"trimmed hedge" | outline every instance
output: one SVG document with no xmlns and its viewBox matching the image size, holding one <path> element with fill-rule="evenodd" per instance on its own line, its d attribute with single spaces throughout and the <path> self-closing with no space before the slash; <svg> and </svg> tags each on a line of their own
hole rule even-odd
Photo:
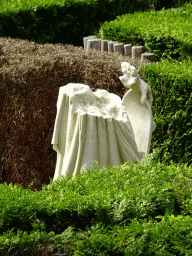
<svg viewBox="0 0 192 256">
<path fill-rule="evenodd" d="M 24 0 L 18 1 L 12 0 L 8 2 L 0 2 L 0 37 L 8 37 L 32 40 L 38 43 L 55 43 L 72 44 L 80 47 L 82 44 L 83 37 L 94 34 L 95 32 L 99 30 L 101 23 L 114 19 L 117 15 L 121 15 L 127 13 L 132 13 L 135 11 L 144 11 L 152 1 L 150 0 L 135 0 L 134 2 L 131 0 L 74 0 L 51 0 L 41 1 L 32 0 L 28 1 Z"/>
<path fill-rule="evenodd" d="M 108 22 L 103 23 L 98 33 L 94 33 L 99 37 L 105 39 L 112 40 L 128 44 L 137 45 L 144 45 L 144 52 L 151 52 L 155 53 L 155 56 L 158 61 L 162 59 L 188 59 L 192 54 L 192 35 L 191 37 L 192 23 L 188 21 L 190 21 L 192 16 L 192 4 L 186 4 L 178 10 L 170 9 L 166 11 L 138 12 L 133 14 L 129 14 L 118 16 L 115 20 Z"/>
<path fill-rule="evenodd" d="M 155 148 L 159 148 L 159 160 L 167 164 L 172 162 L 177 163 L 185 163 L 189 165 L 192 164 L 192 112 L 192 62 L 191 60 L 180 62 L 172 60 L 173 61 L 165 61 L 149 65 L 142 67 L 142 76 L 152 89 L 154 102 L 153 102 L 152 109 L 157 126 L 157 127 L 152 137 L 151 151 Z"/>
<path fill-rule="evenodd" d="M 184 165 L 179 166 L 173 165 L 169 166 L 155 162 L 155 154 L 145 155 L 143 160 L 131 167 L 129 162 L 119 166 L 99 169 L 96 163 L 93 172 L 84 172 L 76 177 L 61 177 L 48 185 L 44 185 L 41 191 L 31 191 L 32 184 L 25 190 L 19 184 L 0 185 L 1 192 L 0 197 L 0 249 L 1 255 L 9 256 L 16 252 L 20 255 L 29 255 L 40 256 L 48 249 L 56 256 L 58 252 L 70 255 L 136 255 L 140 254 L 148 256 L 157 255 L 191 255 L 192 249 L 191 243 L 192 239 L 191 234 L 192 230 L 191 217 L 192 210 L 191 189 L 192 168 Z"/>
</svg>

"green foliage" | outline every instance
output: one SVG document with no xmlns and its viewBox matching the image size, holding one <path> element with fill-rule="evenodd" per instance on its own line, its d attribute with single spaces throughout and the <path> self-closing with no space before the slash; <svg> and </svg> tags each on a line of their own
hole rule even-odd
<svg viewBox="0 0 192 256">
<path fill-rule="evenodd" d="M 191 2 L 190 0 L 161 0 L 160 3 L 160 7 L 163 8 L 167 9 L 168 8 L 173 8 L 182 6 L 186 3 Z"/>
<path fill-rule="evenodd" d="M 163 164 L 157 163 L 156 152 L 147 156 L 140 162 L 136 162 L 134 167 L 128 162 L 121 166 L 104 168 L 99 169 L 96 163 L 93 171 L 84 172 L 73 178 L 69 176 L 60 178 L 48 185 L 44 185 L 41 191 L 31 191 L 30 188 L 24 189 L 18 185 L 1 184 L 1 203 L 0 210 L 1 228 L 0 247 L 2 251 L 11 246 L 22 250 L 30 244 L 41 243 L 52 244 L 57 251 L 69 251 L 75 255 L 101 255 L 123 253 L 130 255 L 138 255 L 138 253 L 150 252 L 169 253 L 184 251 L 191 251 L 189 246 L 190 240 L 191 224 L 187 227 L 189 221 L 188 216 L 192 213 L 191 194 L 191 168 L 184 165 L 179 166 L 173 165 L 168 166 Z M 182 226 L 182 231 L 178 236 L 170 237 Z M 28 230 L 25 230 L 25 221 L 29 220 Z M 86 218 L 87 222 L 82 225 L 78 224 Z M 189 237 L 187 241 L 180 239 L 185 236 Z M 59 232 L 55 229 L 55 225 L 60 226 Z M 73 223 L 73 215 L 77 221 Z M 18 221 L 20 226 L 17 226 Z"/>
<path fill-rule="evenodd" d="M 191 143 L 192 135 L 191 128 L 192 98 L 191 88 L 192 78 L 191 60 L 181 62 L 173 61 L 165 61 L 149 65 L 142 67 L 142 77 L 149 85 L 152 89 L 154 99 L 152 109 L 157 128 L 153 134 L 151 150 L 159 148 L 159 160 L 167 164 L 172 162 L 177 163 L 185 163 L 189 165 L 192 163 L 192 148 Z"/>
<path fill-rule="evenodd" d="M 73 44 L 77 46 L 81 46 L 83 37 L 95 33 L 99 28 L 101 23 L 116 18 L 117 15 L 121 15 L 127 13 L 132 13 L 135 11 L 141 11 L 145 10 L 152 0 L 138 0 L 133 4 L 131 0 L 88 0 L 84 1 L 80 0 L 36 0 L 11 0 L 9 1 L 1 1 L 0 6 L 0 24 L 1 22 L 0 32 L 1 36 L 7 37 L 27 39 L 35 41 L 37 43 L 43 44 L 48 43 L 62 43 Z"/>
<path fill-rule="evenodd" d="M 191 35 L 192 25 L 189 21 L 192 17 L 192 7 L 191 2 L 183 6 L 178 10 L 169 9 L 168 11 L 136 12 L 133 14 L 127 14 L 119 16 L 115 20 L 108 22 L 103 23 L 98 33 L 96 33 L 97 36 L 106 39 L 115 40 L 124 43 L 136 45 L 144 45 L 144 52 L 154 52 L 157 60 L 168 58 L 177 58 L 183 59 L 192 54 L 192 43 Z"/>
<path fill-rule="evenodd" d="M 25 233 L 20 232 L 16 235 L 10 232 L 2 237 L 2 240 L 7 241 L 7 245 L 11 241 L 13 247 L 18 248 L 22 250 L 26 250 L 28 244 L 33 241 L 34 244 L 47 238 L 47 244 L 51 244 L 54 245 L 54 251 L 64 252 L 68 249 L 68 255 L 140 255 L 138 254 L 147 255 L 191 255 L 192 250 L 191 245 L 192 240 L 191 233 L 191 221 L 189 216 L 176 216 L 172 215 L 158 216 L 161 221 L 145 220 L 140 220 L 134 219 L 130 225 L 122 227 L 116 226 L 105 227 L 101 224 L 97 224 L 80 232 L 75 232 L 74 227 L 69 227 L 61 235 L 55 235 L 53 232 L 46 235 L 42 233 L 37 234 L 33 233 L 29 235 Z"/>
</svg>

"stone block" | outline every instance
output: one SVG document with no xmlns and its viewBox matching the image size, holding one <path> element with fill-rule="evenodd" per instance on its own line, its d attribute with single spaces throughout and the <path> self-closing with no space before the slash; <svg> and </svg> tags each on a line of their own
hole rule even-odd
<svg viewBox="0 0 192 256">
<path fill-rule="evenodd" d="M 131 56 L 132 52 L 132 44 L 125 44 L 124 47 L 124 55 L 127 56 Z"/>
<path fill-rule="evenodd" d="M 142 54 L 141 55 L 141 61 L 144 61 L 142 60 L 147 59 L 151 61 L 151 62 L 155 61 L 155 54 L 153 53 L 144 53 Z"/>
<path fill-rule="evenodd" d="M 113 45 L 119 43 L 116 41 L 109 41 L 108 44 L 108 51 L 109 53 L 114 52 L 114 49 Z"/>
<path fill-rule="evenodd" d="M 118 52 L 119 54 L 124 55 L 124 44 L 122 43 L 118 43 L 113 45 L 114 51 L 114 52 Z"/>
<path fill-rule="evenodd" d="M 111 40 L 102 40 L 101 43 L 101 51 L 107 51 L 108 53 L 108 42 Z"/>
<path fill-rule="evenodd" d="M 141 58 L 141 55 L 143 51 L 143 46 L 133 46 L 132 49 L 132 59 Z"/>
<path fill-rule="evenodd" d="M 97 39 L 99 38 L 93 39 L 95 38 L 92 39 L 88 39 L 87 42 L 87 51 L 90 51 L 92 49 L 101 50 L 101 43 L 102 39 Z"/>
<path fill-rule="evenodd" d="M 96 38 L 96 36 L 94 35 L 90 35 L 92 36 L 84 37 L 83 40 L 84 49 L 87 51 L 87 40 L 94 38 Z"/>
</svg>

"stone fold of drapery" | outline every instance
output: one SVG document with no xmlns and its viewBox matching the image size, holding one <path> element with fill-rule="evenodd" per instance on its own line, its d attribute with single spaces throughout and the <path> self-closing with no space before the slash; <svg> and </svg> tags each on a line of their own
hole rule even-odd
<svg viewBox="0 0 192 256">
<path fill-rule="evenodd" d="M 93 162 L 97 161 L 100 168 L 106 166 L 115 166 L 120 165 L 128 161 L 132 163 L 136 160 L 140 160 L 139 154 L 136 144 L 133 130 L 124 106 L 119 96 L 108 92 L 105 90 L 98 90 L 94 93 L 88 85 L 74 83 L 69 83 L 68 85 L 60 87 L 57 105 L 57 111 L 53 134 L 52 140 L 53 148 L 57 153 L 57 161 L 53 180 L 55 180 L 62 175 L 66 176 L 68 172 L 72 176 L 76 176 L 81 170 L 86 171 L 86 169 L 93 170 Z"/>
</svg>

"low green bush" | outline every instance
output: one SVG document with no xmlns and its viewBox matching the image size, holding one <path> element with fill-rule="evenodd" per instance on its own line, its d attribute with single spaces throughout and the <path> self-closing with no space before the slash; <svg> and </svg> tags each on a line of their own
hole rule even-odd
<svg viewBox="0 0 192 256">
<path fill-rule="evenodd" d="M 192 228 L 190 218 L 192 210 L 191 186 L 192 168 L 185 165 L 178 166 L 174 165 L 167 166 L 156 162 L 156 152 L 145 156 L 141 162 L 136 162 L 134 167 L 128 162 L 120 166 L 99 169 L 96 163 L 93 172 L 84 172 L 73 178 L 69 176 L 60 178 L 48 185 L 44 185 L 41 191 L 31 191 L 30 185 L 28 189 L 24 189 L 19 185 L 4 184 L 0 186 L 1 191 L 0 200 L 0 217 L 1 221 L 0 228 L 0 251 L 6 253 L 11 247 L 12 251 L 19 251 L 27 254 L 31 248 L 36 246 L 36 254 L 38 250 L 38 244 L 42 245 L 44 249 L 48 246 L 52 246 L 52 252 L 68 252 L 68 255 L 136 255 L 140 254 L 149 255 L 190 255 L 191 249 L 191 232 Z M 27 220 L 31 226 L 26 230 L 25 224 Z"/>
</svg>

